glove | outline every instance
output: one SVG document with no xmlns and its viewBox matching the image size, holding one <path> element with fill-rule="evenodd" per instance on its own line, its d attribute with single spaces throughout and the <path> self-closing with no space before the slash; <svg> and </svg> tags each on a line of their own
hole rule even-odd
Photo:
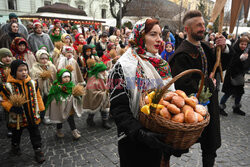
<svg viewBox="0 0 250 167">
<path fill-rule="evenodd" d="M 248 56 L 248 54 L 247 53 L 243 53 L 242 55 L 241 53 L 240 60 L 243 61 L 247 60 Z"/>
<path fill-rule="evenodd" d="M 149 146 L 151 148 L 156 149 L 160 149 L 164 148 L 166 144 L 160 141 L 160 139 L 165 137 L 165 135 L 153 132 L 150 131 L 144 128 L 140 128 L 138 132 L 137 139 L 142 142 Z"/>
<path fill-rule="evenodd" d="M 13 106 L 12 108 L 11 106 L 10 112 L 13 112 L 17 114 L 22 114 L 23 112 L 23 111 L 22 107 L 17 107 Z"/>
</svg>

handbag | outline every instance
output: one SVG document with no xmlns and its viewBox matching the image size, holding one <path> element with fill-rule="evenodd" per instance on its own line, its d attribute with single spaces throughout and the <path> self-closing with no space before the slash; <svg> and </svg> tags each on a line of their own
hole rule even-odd
<svg viewBox="0 0 250 167">
<path fill-rule="evenodd" d="M 244 75 L 242 74 L 241 74 L 237 75 L 237 76 L 233 78 L 231 76 L 231 84 L 234 86 L 243 86 L 245 81 Z"/>
</svg>

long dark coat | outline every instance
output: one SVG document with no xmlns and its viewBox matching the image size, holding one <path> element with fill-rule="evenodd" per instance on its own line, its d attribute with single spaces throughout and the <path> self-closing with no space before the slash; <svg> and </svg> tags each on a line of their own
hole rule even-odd
<svg viewBox="0 0 250 167">
<path fill-rule="evenodd" d="M 211 117 L 209 125 L 205 128 L 199 141 L 200 141 L 202 150 L 213 151 L 217 150 L 221 145 L 220 122 L 219 116 L 218 95 L 217 89 L 215 89 L 211 79 L 207 77 L 205 80 L 205 86 L 208 87 L 213 94 L 210 99 L 210 103 L 207 107 Z M 186 70 L 191 69 L 198 69 L 202 70 L 202 63 L 201 56 L 196 46 L 192 44 L 185 39 L 178 48 L 172 58 L 170 58 L 170 64 L 173 77 Z M 175 82 L 175 88 L 182 90 L 188 95 L 192 93 L 197 93 L 200 79 L 200 74 L 192 73 L 181 78 Z M 208 70 L 208 76 L 209 76 L 213 68 L 216 58 L 215 54 L 213 53 L 212 49 L 210 49 L 208 45 L 202 42 L 201 41 L 201 45 L 205 53 L 207 58 Z M 228 54 L 222 54 L 222 61 L 230 58 Z M 227 61 L 224 61 L 223 66 L 226 66 Z"/>
<path fill-rule="evenodd" d="M 227 71 L 225 77 L 224 83 L 221 91 L 227 94 L 241 95 L 244 94 L 244 85 L 237 86 L 233 86 L 231 83 L 231 78 L 233 78 L 241 74 L 245 75 L 245 71 L 247 71 L 250 67 L 250 51 L 249 49 L 248 54 L 249 56 L 247 60 L 243 61 L 240 60 L 240 57 L 243 52 L 239 47 L 239 40 L 234 46 L 233 48 L 234 50 L 232 58 L 228 66 Z"/>
</svg>

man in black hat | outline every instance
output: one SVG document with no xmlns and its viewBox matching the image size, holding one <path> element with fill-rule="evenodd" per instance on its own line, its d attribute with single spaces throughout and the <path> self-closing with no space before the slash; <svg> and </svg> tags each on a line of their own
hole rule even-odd
<svg viewBox="0 0 250 167">
<path fill-rule="evenodd" d="M 14 13 L 10 13 L 9 16 L 9 23 L 3 24 L 1 27 L 1 32 L 4 33 L 8 33 L 9 29 L 9 25 L 14 22 L 16 22 L 18 25 L 19 29 L 18 33 L 20 33 L 24 35 L 27 40 L 28 34 L 27 28 L 23 25 L 24 24 L 18 23 L 18 16 Z"/>
</svg>

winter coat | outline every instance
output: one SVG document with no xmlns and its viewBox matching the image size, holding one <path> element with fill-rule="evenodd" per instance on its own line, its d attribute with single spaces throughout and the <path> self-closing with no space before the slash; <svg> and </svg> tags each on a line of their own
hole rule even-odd
<svg viewBox="0 0 250 167">
<path fill-rule="evenodd" d="M 25 53 L 23 53 L 24 60 L 27 64 L 29 68 L 29 70 L 32 68 L 33 64 L 37 62 L 35 57 L 33 53 L 29 50 Z M 18 54 L 15 54 L 13 51 L 13 56 L 17 58 L 15 59 L 18 59 Z"/>
<path fill-rule="evenodd" d="M 239 40 L 234 46 L 233 48 L 234 50 L 232 58 L 228 66 L 225 77 L 222 89 L 222 93 L 223 92 L 227 94 L 241 95 L 244 94 L 244 84 L 239 86 L 235 86 L 231 84 L 231 78 L 235 78 L 236 76 L 241 75 L 245 76 L 245 72 L 249 70 L 250 66 L 250 49 L 248 52 L 248 59 L 244 61 L 241 61 L 240 58 L 241 54 L 245 51 L 240 50 L 239 45 Z"/>
<path fill-rule="evenodd" d="M 35 53 L 37 51 L 38 51 L 40 46 L 45 45 L 48 47 L 48 51 L 46 52 L 50 53 L 52 50 L 53 52 L 54 46 L 51 40 L 49 35 L 45 33 L 43 33 L 40 35 L 35 33 L 31 33 L 28 38 L 28 41 L 31 51 Z"/>
<path fill-rule="evenodd" d="M 1 94 L 3 98 L 3 100 L 1 104 L 5 110 L 9 112 L 9 126 L 12 127 L 16 127 L 17 123 L 17 115 L 9 110 L 13 107 L 11 106 L 13 106 L 9 100 L 9 96 L 12 94 L 16 93 L 20 94 L 24 94 L 28 102 L 23 105 L 23 110 L 24 108 L 23 114 L 20 115 L 20 127 L 33 126 L 31 125 L 39 124 L 40 122 L 40 112 L 45 110 L 45 108 L 39 91 L 37 82 L 32 80 L 29 76 L 24 80 L 18 80 L 9 75 L 7 79 L 7 83 L 1 85 Z"/>
<path fill-rule="evenodd" d="M 214 151 L 220 147 L 221 145 L 220 123 L 219 116 L 218 93 L 215 89 L 212 81 L 210 78 L 206 78 L 204 83 L 206 87 L 208 87 L 213 94 L 210 98 L 210 104 L 208 104 L 208 110 L 210 114 L 210 122 L 208 126 L 204 130 L 202 134 L 200 139 L 201 145 L 202 150 L 209 150 Z M 192 44 L 188 41 L 184 40 L 178 48 L 175 53 L 170 59 L 170 64 L 173 77 L 186 70 L 191 69 L 202 69 L 202 63 L 201 56 L 196 46 Z M 192 93 L 197 93 L 200 79 L 200 75 L 196 73 L 192 73 L 184 76 L 175 82 L 175 88 L 182 90 L 188 95 Z M 201 41 L 201 45 L 205 53 L 207 58 L 208 72 L 208 77 L 213 69 L 216 58 L 215 54 L 211 50 L 208 45 Z M 230 58 L 230 55 L 226 54 L 222 54 L 222 60 Z"/>
<path fill-rule="evenodd" d="M 19 28 L 18 33 L 25 35 L 24 36 L 26 40 L 28 36 L 28 31 L 26 27 L 22 24 L 21 23 L 17 23 L 18 25 L 18 30 Z M 8 23 L 3 25 L 2 25 L 1 29 L 3 33 L 5 32 L 6 34 L 9 30 L 8 31 L 10 23 Z"/>
<path fill-rule="evenodd" d="M 15 37 L 22 37 L 26 39 L 24 35 L 23 34 L 15 33 L 5 33 L 1 35 L 0 38 L 0 48 L 4 48 L 2 47 L 10 49 L 11 47 L 12 41 L 13 41 Z"/>
</svg>

